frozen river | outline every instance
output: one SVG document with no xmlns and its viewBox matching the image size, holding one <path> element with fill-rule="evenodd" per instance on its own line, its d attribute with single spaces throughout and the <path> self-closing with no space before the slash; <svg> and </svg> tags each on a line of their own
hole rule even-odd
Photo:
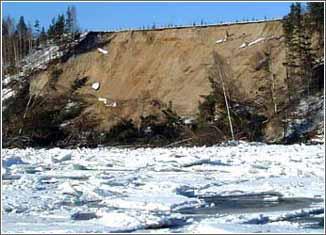
<svg viewBox="0 0 326 235">
<path fill-rule="evenodd" d="M 245 232 L 322 233 L 324 229 L 324 165 L 325 157 L 323 145 L 267 145 L 256 143 L 242 143 L 235 146 L 198 147 L 186 148 L 127 149 L 107 148 L 69 150 L 56 148 L 47 150 L 43 149 L 2 149 L 2 233 L 33 233 L 126 232 L 186 232 L 209 233 Z"/>
</svg>

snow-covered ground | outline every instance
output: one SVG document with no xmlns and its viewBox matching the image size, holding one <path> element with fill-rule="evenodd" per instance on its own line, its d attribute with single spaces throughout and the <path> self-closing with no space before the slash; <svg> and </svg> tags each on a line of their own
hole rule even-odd
<svg viewBox="0 0 326 235">
<path fill-rule="evenodd" d="M 2 154 L 2 233 L 25 233 L 136 232 L 193 232 L 198 233 L 259 232 L 322 233 L 324 228 L 324 163 L 325 157 L 323 145 L 266 145 L 258 143 L 241 143 L 234 146 L 199 147 L 185 148 L 128 149 L 108 148 L 64 150 L 65 149 L 3 149 Z"/>
</svg>

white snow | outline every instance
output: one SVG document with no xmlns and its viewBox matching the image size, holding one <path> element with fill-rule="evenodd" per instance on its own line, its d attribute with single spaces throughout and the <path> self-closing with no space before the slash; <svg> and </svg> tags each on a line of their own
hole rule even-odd
<svg viewBox="0 0 326 235">
<path fill-rule="evenodd" d="M 316 143 L 323 144 L 325 142 L 324 135 L 316 135 L 314 139 L 313 137 L 310 141 L 313 143 L 315 143 L 318 144 Z"/>
<path fill-rule="evenodd" d="M 224 39 L 220 39 L 215 42 L 217 44 L 219 44 L 227 41 L 226 36 Z"/>
<path fill-rule="evenodd" d="M 216 41 L 216 45 L 217 44 L 224 42 L 224 39 L 220 39 Z"/>
<path fill-rule="evenodd" d="M 7 85 L 13 80 L 13 76 L 6 76 L 8 77 L 4 77 L 6 78 L 2 80 L 2 85 L 5 86 Z"/>
<path fill-rule="evenodd" d="M 265 40 L 265 39 L 266 38 L 262 37 L 260 38 L 259 38 L 249 43 L 248 46 L 251 46 L 256 44 Z"/>
<path fill-rule="evenodd" d="M 244 48 L 248 46 L 248 44 L 249 43 L 245 42 L 238 48 Z"/>
<path fill-rule="evenodd" d="M 100 87 L 100 83 L 98 82 L 96 82 L 92 84 L 92 88 L 95 90 L 98 90 Z"/>
<path fill-rule="evenodd" d="M 105 103 L 103 104 L 107 104 L 107 100 L 108 99 L 104 98 L 99 97 L 98 100 L 99 101 Z"/>
<path fill-rule="evenodd" d="M 186 125 L 192 124 L 196 122 L 196 118 L 194 117 L 184 117 L 183 120 L 184 124 L 188 124 Z"/>
<path fill-rule="evenodd" d="M 2 149 L 2 168 L 3 190 L 2 195 L 3 213 L 2 230 L 6 233 L 51 233 L 120 232 L 158 232 L 162 233 L 181 232 L 212 232 L 274 232 L 311 233 L 323 232 L 322 227 L 313 228 L 308 225 L 323 218 L 324 185 L 325 181 L 324 171 L 325 155 L 323 145 L 267 145 L 259 143 L 242 143 L 231 146 L 225 145 L 209 147 L 149 148 L 127 149 L 112 148 L 78 149 Z M 300 218 L 300 223 L 293 219 Z"/>
<path fill-rule="evenodd" d="M 22 69 L 14 76 L 22 77 L 26 77 L 26 76 L 31 74 L 31 72 L 38 70 L 45 70 L 50 62 L 55 59 L 61 58 L 67 51 L 67 47 L 72 47 L 76 45 L 85 39 L 89 32 L 85 32 L 80 35 L 80 37 L 72 42 L 70 42 L 66 45 L 63 47 L 59 47 L 57 44 L 56 46 L 53 40 L 49 40 L 47 41 L 47 45 L 43 45 L 40 47 L 36 49 L 32 50 L 32 52 L 23 58 L 18 66 Z M 64 35 L 67 36 L 67 34 Z"/>
<path fill-rule="evenodd" d="M 72 183 L 66 182 L 63 183 L 58 186 L 58 190 L 60 190 L 62 194 L 66 194 L 74 196 L 78 196 L 79 195 L 77 190 L 70 184 Z"/>
<path fill-rule="evenodd" d="M 14 90 L 6 88 L 3 88 L 2 91 L 2 101 L 6 101 L 5 100 L 10 98 L 13 97 L 16 93 Z"/>
<path fill-rule="evenodd" d="M 105 105 L 108 107 L 117 107 L 117 102 L 115 101 L 113 101 L 108 104 Z"/>
<path fill-rule="evenodd" d="M 270 36 L 272 37 L 264 38 L 266 37 L 261 37 L 256 39 L 253 41 L 249 42 L 245 42 L 242 44 L 241 44 L 239 48 L 244 48 L 252 46 L 265 41 L 267 40 L 280 39 L 282 38 L 280 37 Z"/>
<path fill-rule="evenodd" d="M 117 107 L 117 102 L 115 101 L 110 101 L 106 98 L 99 97 L 98 100 L 99 102 L 103 102 L 106 107 Z"/>
<path fill-rule="evenodd" d="M 80 38 L 83 39 L 87 36 L 89 32 L 86 31 L 86 32 L 81 33 Z"/>
<path fill-rule="evenodd" d="M 101 48 L 97 48 L 98 51 L 103 54 L 108 54 L 108 51 Z"/>
</svg>

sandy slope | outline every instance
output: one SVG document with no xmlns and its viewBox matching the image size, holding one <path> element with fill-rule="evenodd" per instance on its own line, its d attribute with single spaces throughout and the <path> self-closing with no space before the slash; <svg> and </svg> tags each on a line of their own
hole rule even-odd
<svg viewBox="0 0 326 235">
<path fill-rule="evenodd" d="M 89 80 L 86 86 L 79 91 L 83 97 L 88 97 L 91 105 L 85 112 L 91 112 L 101 119 L 102 128 L 109 128 L 114 123 L 122 118 L 131 118 L 137 122 L 140 116 L 160 113 L 159 108 L 153 105 L 153 100 L 158 100 L 162 107 L 167 106 L 171 102 L 173 108 L 180 116 L 194 116 L 198 111 L 197 106 L 202 99 L 201 96 L 209 94 L 211 87 L 208 79 L 212 74 L 218 63 L 222 63 L 226 75 L 225 80 L 229 92 L 234 99 L 243 101 L 263 103 L 267 106 L 266 114 L 272 111 L 270 94 L 268 94 L 270 85 L 265 71 L 254 69 L 265 57 L 264 53 L 272 46 L 272 55 L 273 63 L 279 102 L 284 94 L 281 89 L 284 85 L 285 69 L 283 65 L 284 59 L 284 45 L 282 37 L 282 26 L 280 21 L 265 22 L 223 26 L 198 27 L 179 29 L 169 29 L 150 31 L 133 31 L 103 34 L 103 40 L 109 42 L 101 48 L 95 48 L 90 51 L 71 58 L 66 62 L 57 67 L 64 69 L 56 85 L 57 89 L 55 93 L 62 92 L 70 87 L 73 81 L 88 76 Z M 52 71 L 48 70 L 36 76 L 32 85 L 32 93 L 37 94 L 41 88 L 44 95 L 48 93 L 47 84 Z M 118 103 L 116 107 L 107 107 L 97 98 L 106 98 L 109 104 L 114 102 Z M 95 90 L 90 87 L 96 82 L 100 82 L 100 90 Z M 213 54 L 218 53 L 219 59 L 215 62 Z M 230 35 L 224 42 L 226 34 Z M 247 46 L 241 47 L 246 42 Z M 107 52 L 102 54 L 101 50 Z"/>
</svg>

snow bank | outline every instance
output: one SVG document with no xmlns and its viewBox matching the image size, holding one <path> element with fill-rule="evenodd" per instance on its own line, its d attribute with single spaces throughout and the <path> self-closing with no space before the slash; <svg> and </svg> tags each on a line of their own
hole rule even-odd
<svg viewBox="0 0 326 235">
<path fill-rule="evenodd" d="M 108 107 L 117 107 L 117 102 L 116 101 L 112 101 L 114 102 L 109 102 L 111 103 L 105 105 Z"/>
<path fill-rule="evenodd" d="M 217 44 L 219 44 L 227 41 L 227 39 L 225 37 L 224 39 L 220 39 L 215 42 Z"/>
<path fill-rule="evenodd" d="M 259 38 L 249 43 L 248 46 L 251 46 L 264 41 L 265 39 L 266 38 L 263 37 Z"/>
<path fill-rule="evenodd" d="M 6 78 L 2 80 L 2 85 L 5 86 L 9 84 L 13 79 L 13 76 L 7 76 Z"/>
<path fill-rule="evenodd" d="M 103 54 L 108 54 L 108 51 L 101 48 L 97 48 L 98 51 Z"/>
<path fill-rule="evenodd" d="M 248 44 L 249 43 L 245 42 L 238 48 L 244 48 L 248 46 Z"/>
<path fill-rule="evenodd" d="M 107 100 L 108 99 L 104 98 L 99 97 L 98 100 L 99 101 L 105 103 L 103 104 L 107 104 Z"/>
<path fill-rule="evenodd" d="M 3 88 L 2 91 L 2 101 L 4 101 L 12 97 L 16 94 L 16 91 L 15 91 L 11 89 Z"/>
<path fill-rule="evenodd" d="M 259 38 L 251 42 L 245 42 L 242 44 L 241 44 L 239 48 L 244 48 L 252 46 L 261 42 L 264 42 L 265 41 L 265 37 L 260 37 L 262 38 Z"/>
<path fill-rule="evenodd" d="M 249 42 L 245 42 L 242 44 L 241 44 L 239 48 L 244 48 L 252 46 L 257 44 L 263 42 L 271 40 L 281 40 L 285 37 L 281 36 L 271 36 L 269 37 L 261 37 L 256 39 L 256 40 Z"/>
<path fill-rule="evenodd" d="M 95 90 L 98 90 L 100 87 L 100 83 L 98 82 L 96 82 L 92 84 L 92 88 Z"/>
<path fill-rule="evenodd" d="M 40 50 L 38 50 L 31 54 L 25 57 L 23 61 L 25 64 L 23 67 L 23 72 L 25 75 L 25 71 L 37 69 L 45 69 L 47 68 L 47 64 L 54 59 L 60 58 L 63 54 L 63 53 L 58 46 L 52 45 L 53 46 L 46 47 Z"/>
</svg>

